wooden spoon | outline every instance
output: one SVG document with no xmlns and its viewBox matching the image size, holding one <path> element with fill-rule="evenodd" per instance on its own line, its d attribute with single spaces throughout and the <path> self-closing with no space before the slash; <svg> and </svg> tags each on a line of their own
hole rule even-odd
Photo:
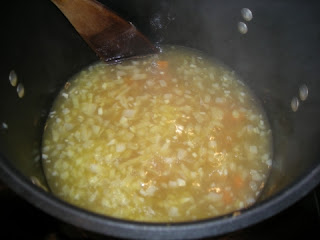
<svg viewBox="0 0 320 240">
<path fill-rule="evenodd" d="M 128 22 L 117 15 L 100 3 L 94 0 L 51 0 L 63 13 L 81 36 L 98 56 L 105 61 L 118 60 L 124 58 L 132 57 L 142 55 L 152 54 L 158 52 L 157 48 L 142 34 L 136 29 L 132 23 Z"/>
</svg>

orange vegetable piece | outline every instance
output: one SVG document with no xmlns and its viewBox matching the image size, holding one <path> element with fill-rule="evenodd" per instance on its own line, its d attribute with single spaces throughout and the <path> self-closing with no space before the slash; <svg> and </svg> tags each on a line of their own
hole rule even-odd
<svg viewBox="0 0 320 240">
<path fill-rule="evenodd" d="M 229 191 L 224 191 L 223 196 L 223 200 L 225 204 L 231 204 L 233 200 L 233 198 L 230 193 Z"/>
<path fill-rule="evenodd" d="M 243 186 L 244 182 L 243 178 L 239 175 L 235 175 L 233 178 L 233 182 L 235 187 L 238 188 L 244 187 Z"/>
<path fill-rule="evenodd" d="M 158 61 L 157 64 L 159 69 L 166 69 L 168 66 L 168 61 Z"/>
</svg>

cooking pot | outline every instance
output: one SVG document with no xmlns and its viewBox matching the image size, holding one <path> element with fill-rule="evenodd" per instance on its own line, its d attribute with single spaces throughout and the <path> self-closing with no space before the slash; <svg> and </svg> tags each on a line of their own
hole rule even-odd
<svg viewBox="0 0 320 240">
<path fill-rule="evenodd" d="M 66 81 L 84 67 L 94 62 L 97 58 L 58 9 L 49 0 L 18 1 L 14 0 L 3 2 L 0 11 L 2 27 L 0 82 L 0 178 L 12 189 L 32 204 L 53 216 L 78 227 L 104 235 L 128 238 L 160 239 L 167 238 L 189 239 L 220 235 L 244 228 L 277 214 L 300 199 L 313 189 L 320 181 L 320 150 L 318 142 L 320 138 L 320 83 L 319 79 L 320 59 L 320 1 L 246 0 L 211 1 L 207 0 L 189 1 L 107 0 L 101 1 L 134 25 L 155 43 L 182 45 L 200 50 L 217 59 L 233 69 L 252 90 L 260 101 L 268 117 L 273 133 L 273 148 L 274 154 L 271 174 L 262 194 L 254 206 L 220 217 L 192 222 L 164 224 L 127 221 L 92 213 L 68 204 L 52 195 L 47 189 L 41 165 L 41 140 L 45 121 L 55 97 Z M 252 12 L 253 19 L 248 18 L 248 9 Z"/>
</svg>

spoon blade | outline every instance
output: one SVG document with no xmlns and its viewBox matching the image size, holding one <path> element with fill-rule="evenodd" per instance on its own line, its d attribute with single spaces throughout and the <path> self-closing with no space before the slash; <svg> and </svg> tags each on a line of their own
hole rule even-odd
<svg viewBox="0 0 320 240">
<path fill-rule="evenodd" d="M 120 17 L 100 3 L 94 0 L 51 0 L 62 12 L 80 35 L 87 43 L 94 52 L 104 61 L 114 61 L 119 59 L 151 54 L 158 52 L 158 50 L 144 35 L 137 30 L 133 24 Z"/>
</svg>

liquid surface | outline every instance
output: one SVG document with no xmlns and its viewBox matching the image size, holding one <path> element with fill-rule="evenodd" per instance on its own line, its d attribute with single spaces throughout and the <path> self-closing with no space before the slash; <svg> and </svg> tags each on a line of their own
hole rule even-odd
<svg viewBox="0 0 320 240">
<path fill-rule="evenodd" d="M 179 47 L 167 47 L 158 55 L 137 60 L 126 61 L 118 65 L 95 64 L 84 70 L 67 83 L 57 98 L 48 119 L 44 134 L 42 159 L 46 177 L 53 193 L 68 202 L 92 211 L 114 217 L 141 221 L 164 222 L 186 221 L 214 217 L 235 211 L 252 205 L 263 188 L 271 165 L 271 133 L 265 116 L 250 92 L 228 69 L 195 51 Z"/>
</svg>

